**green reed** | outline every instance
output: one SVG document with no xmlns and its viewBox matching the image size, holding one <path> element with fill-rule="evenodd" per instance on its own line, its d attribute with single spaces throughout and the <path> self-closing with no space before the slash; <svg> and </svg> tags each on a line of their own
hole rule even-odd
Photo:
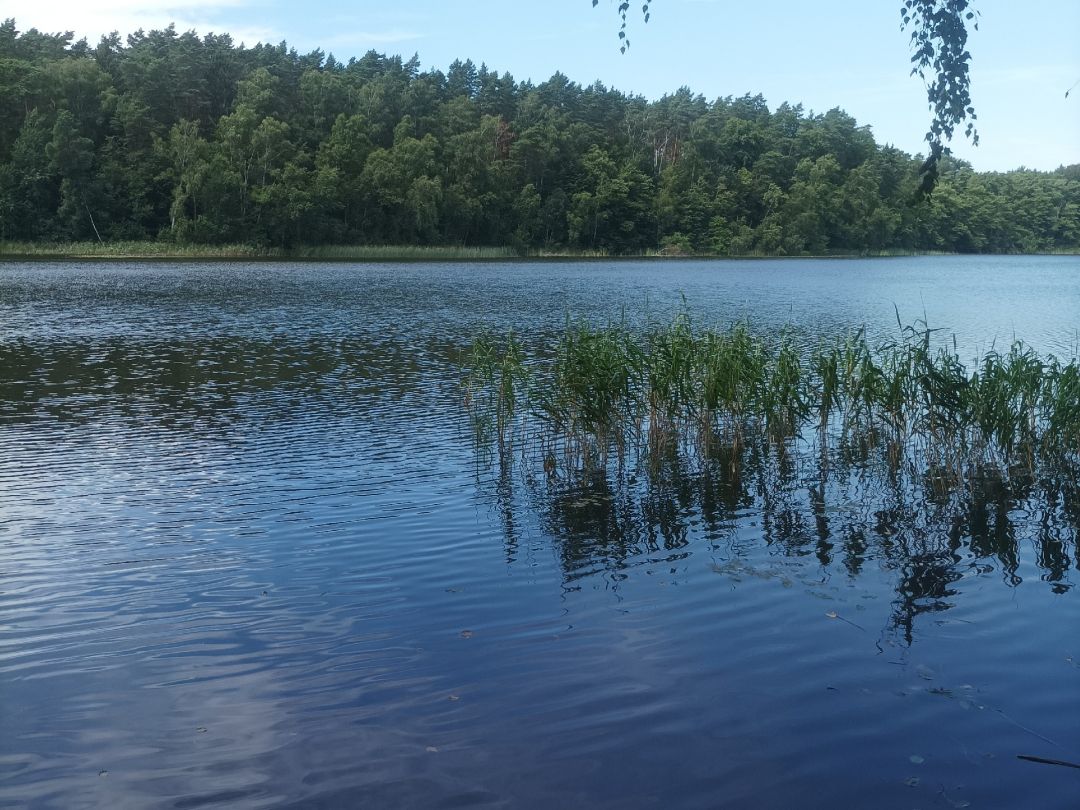
<svg viewBox="0 0 1080 810">
<path fill-rule="evenodd" d="M 612 447 L 622 455 L 632 434 L 631 428 L 639 419 L 643 352 L 623 325 L 595 328 L 584 322 L 568 322 L 557 346 L 545 389 L 532 404 L 534 413 L 556 435 L 568 440 L 566 446 L 573 456 L 588 460 L 595 454 L 604 460 Z"/>
<path fill-rule="evenodd" d="M 1054 456 L 1080 453 L 1080 368 L 1075 361 L 1064 365 L 1054 357 L 1045 365 L 1045 376 L 1042 387 L 1041 402 L 1045 418 L 1045 428 L 1040 438 L 1040 449 L 1045 455 Z"/>
<path fill-rule="evenodd" d="M 890 463 L 937 471 L 950 481 L 989 464 L 1005 469 L 1018 465 L 1032 470 L 1039 461 L 1076 464 L 1080 446 L 1080 365 L 1042 357 L 1019 341 L 1005 354 L 990 350 L 970 370 L 959 357 L 955 342 L 942 346 L 925 322 L 902 328 L 900 339 L 872 348 L 863 330 L 805 352 L 790 331 L 769 345 L 741 322 L 725 330 L 698 330 L 684 311 L 667 324 L 655 325 L 636 336 L 623 323 L 600 327 L 568 320 L 548 363 L 537 363 L 534 378 L 525 373 L 526 361 L 519 342 L 512 334 L 501 348 L 485 334 L 474 343 L 467 387 L 472 413 L 491 415 L 501 445 L 507 441 L 509 426 L 517 416 L 523 437 L 562 447 L 570 464 L 605 463 L 612 450 L 621 459 L 629 447 L 640 448 L 659 456 L 681 446 L 695 453 L 718 440 L 737 451 L 750 437 L 780 446 L 796 446 L 816 433 L 824 449 L 841 444 L 883 448 Z"/>
<path fill-rule="evenodd" d="M 779 438 L 795 435 L 801 423 L 810 409 L 800 356 L 789 333 L 785 333 L 775 354 L 770 358 L 762 384 L 761 406 L 766 428 L 770 435 Z"/>
<path fill-rule="evenodd" d="M 965 393 L 967 398 L 965 411 L 970 417 L 974 442 L 983 447 L 1000 447 L 1008 457 L 1018 450 L 1030 453 L 1034 448 L 1038 431 L 1038 417 L 1046 369 L 1045 365 L 1035 353 L 1018 342 L 1013 345 L 1009 353 L 1003 356 L 993 351 L 986 354 L 977 373 L 973 374 Z"/>
<path fill-rule="evenodd" d="M 493 430 L 501 448 L 512 443 L 512 430 L 521 405 L 529 400 L 530 373 L 525 363 L 525 355 L 519 339 L 510 331 L 501 347 L 489 334 L 483 333 L 473 342 L 468 359 L 468 374 L 463 384 L 464 402 L 473 419 L 472 424 L 478 440 L 485 440 Z"/>
<path fill-rule="evenodd" d="M 657 449 L 678 440 L 681 426 L 693 418 L 700 409 L 695 384 L 700 361 L 700 344 L 693 331 L 689 315 L 681 312 L 669 326 L 651 329 L 646 336 L 642 364 L 644 373 L 646 414 L 650 445 Z"/>
<path fill-rule="evenodd" d="M 738 323 L 727 332 L 705 331 L 698 343 L 697 387 L 700 405 L 699 424 L 706 438 L 715 435 L 718 428 L 734 445 L 742 441 L 751 414 L 755 413 L 760 393 L 760 383 L 763 378 L 767 364 L 767 353 L 762 342 L 752 336 L 746 323 Z"/>
<path fill-rule="evenodd" d="M 865 338 L 865 329 L 860 330 L 829 347 L 821 346 L 810 354 L 808 372 L 817 385 L 809 400 L 819 418 L 819 426 L 823 431 L 828 429 L 833 419 L 838 415 L 842 432 L 866 430 L 870 425 L 876 409 L 885 407 L 888 390 L 887 370 L 879 366 Z"/>
</svg>

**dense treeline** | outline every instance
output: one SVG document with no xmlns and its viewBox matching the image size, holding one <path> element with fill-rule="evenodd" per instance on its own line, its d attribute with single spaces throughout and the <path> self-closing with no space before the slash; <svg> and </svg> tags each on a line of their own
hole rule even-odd
<svg viewBox="0 0 1080 810">
<path fill-rule="evenodd" d="M 1080 247 L 1080 164 L 1048 172 L 975 173 L 964 162 L 946 162 L 939 187 L 928 200 L 917 199 L 920 159 L 875 141 L 869 129 L 838 109 L 814 115 L 786 102 L 771 112 L 761 95 L 707 100 L 685 88 L 654 102 L 596 85 L 581 87 L 560 74 L 536 85 L 456 60 L 445 73 L 373 52 L 344 64 L 320 51 L 302 55 L 284 45 L 235 46 L 228 35 L 179 34 L 173 29 L 105 37 L 95 47 L 66 35 L 19 32 L 10 19 L 0 26 L 0 239 L 29 241 L 162 239 L 186 243 L 503 245 L 629 252 L 660 248 L 674 252 L 791 254 L 878 250 L 1042 251 Z"/>
</svg>

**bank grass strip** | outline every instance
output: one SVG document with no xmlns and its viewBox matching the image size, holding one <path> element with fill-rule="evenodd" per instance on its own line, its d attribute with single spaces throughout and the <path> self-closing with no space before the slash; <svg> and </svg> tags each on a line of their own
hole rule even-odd
<svg viewBox="0 0 1080 810">
<path fill-rule="evenodd" d="M 342 245 L 300 246 L 289 248 L 262 247 L 243 244 L 210 245 L 206 244 L 188 244 L 160 241 L 128 241 L 124 242 L 85 242 L 51 243 L 0 242 L 0 258 L 12 260 L 23 259 L 71 259 L 242 260 L 301 260 L 324 261 L 488 261 L 520 258 L 520 253 L 511 247 L 387 245 Z"/>
</svg>

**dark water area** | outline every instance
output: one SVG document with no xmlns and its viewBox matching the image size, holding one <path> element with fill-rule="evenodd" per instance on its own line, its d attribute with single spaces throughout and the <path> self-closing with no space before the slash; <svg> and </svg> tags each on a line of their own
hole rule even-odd
<svg viewBox="0 0 1080 810">
<path fill-rule="evenodd" d="M 1080 618 L 1077 481 L 981 481 L 962 497 L 940 498 L 898 487 L 850 457 L 825 481 L 812 458 L 765 459 L 735 477 L 726 466 L 668 464 L 657 472 L 554 479 L 476 450 L 460 400 L 463 352 L 478 329 L 514 330 L 539 353 L 571 315 L 643 326 L 685 308 L 704 326 L 746 319 L 762 335 L 788 328 L 807 343 L 864 326 L 875 341 L 898 337 L 897 316 L 943 328 L 967 357 L 1021 338 L 1041 353 L 1073 358 L 1080 324 L 1080 260 L 1070 256 L 882 260 L 398 265 L 0 263 L 0 807 L 151 807 L 1072 808 L 1080 806 L 1080 770 L 1019 760 L 1018 754 L 1080 763 Z"/>
</svg>

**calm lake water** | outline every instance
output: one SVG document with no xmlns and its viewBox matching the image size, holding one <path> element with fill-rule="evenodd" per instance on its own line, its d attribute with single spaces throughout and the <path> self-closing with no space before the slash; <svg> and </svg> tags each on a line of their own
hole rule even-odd
<svg viewBox="0 0 1080 810">
<path fill-rule="evenodd" d="M 1080 615 L 1077 486 L 983 486 L 961 501 L 920 501 L 852 465 L 826 483 L 799 461 L 764 465 L 736 481 L 717 470 L 672 468 L 649 480 L 553 480 L 476 453 L 460 403 L 461 354 L 478 328 L 516 331 L 540 353 L 570 315 L 643 324 L 686 307 L 698 323 L 724 325 L 744 317 L 763 334 L 788 327 L 808 342 L 865 325 L 874 340 L 898 337 L 897 316 L 954 332 L 961 357 L 1021 338 L 1041 352 L 1073 357 L 1080 325 L 1080 260 L 1074 257 L 809 261 L 375 265 L 0 263 L 0 805 L 15 807 L 196 807 L 983 808 L 1080 806 L 1080 770 L 1021 761 L 1020 754 L 1080 763 Z"/>
</svg>

